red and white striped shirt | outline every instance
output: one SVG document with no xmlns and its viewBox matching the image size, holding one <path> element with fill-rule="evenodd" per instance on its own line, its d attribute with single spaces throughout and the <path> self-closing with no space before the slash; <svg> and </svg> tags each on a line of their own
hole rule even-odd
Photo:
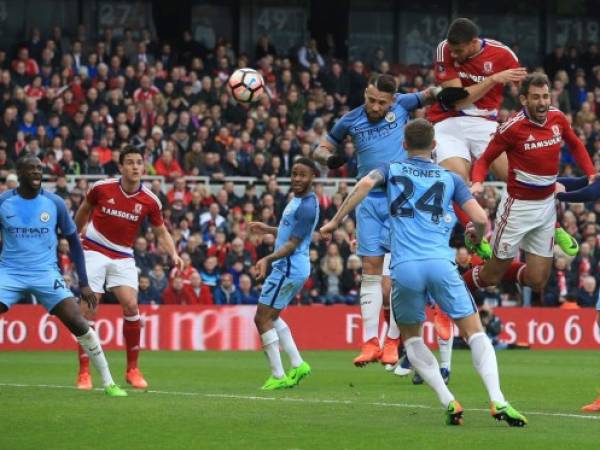
<svg viewBox="0 0 600 450">
<path fill-rule="evenodd" d="M 446 40 L 442 41 L 437 47 L 434 71 L 438 84 L 455 79 L 459 79 L 464 87 L 480 83 L 493 74 L 509 69 L 521 67 L 518 58 L 512 50 L 498 41 L 487 39 L 481 39 L 481 50 L 461 64 L 452 57 Z M 436 123 L 448 118 L 462 115 L 479 116 L 495 120 L 503 99 L 503 84 L 497 84 L 486 93 L 482 98 L 475 102 L 472 106 L 461 111 L 450 110 L 445 112 L 440 105 L 436 103 L 428 110 L 428 118 L 431 122 Z"/>
<path fill-rule="evenodd" d="M 160 200 L 146 187 L 142 185 L 136 193 L 128 194 L 122 188 L 120 179 L 108 179 L 96 182 L 87 194 L 86 199 L 93 207 L 90 220 L 87 227 L 83 241 L 83 245 L 85 249 L 97 251 L 113 259 L 133 257 L 133 245 L 139 231 L 140 226 L 145 217 L 149 217 L 152 226 L 159 226 L 163 224 L 162 207 Z"/>
<path fill-rule="evenodd" d="M 507 190 L 511 197 L 524 200 L 542 200 L 554 194 L 557 177 L 559 172 L 560 154 L 564 140 L 580 168 L 589 176 L 595 175 L 595 168 L 585 147 L 576 135 L 562 112 L 554 108 L 549 109 L 545 123 L 541 124 L 531 120 L 525 110 L 515 113 L 497 131 L 483 154 L 474 164 L 471 176 L 472 182 L 483 182 L 486 178 L 489 166 L 503 152 L 507 153 L 509 168 Z"/>
</svg>

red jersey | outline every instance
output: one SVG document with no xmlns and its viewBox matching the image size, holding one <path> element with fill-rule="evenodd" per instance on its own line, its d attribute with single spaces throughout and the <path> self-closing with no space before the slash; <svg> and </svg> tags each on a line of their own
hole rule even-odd
<svg viewBox="0 0 600 450">
<path fill-rule="evenodd" d="M 163 222 L 161 201 L 146 187 L 141 185 L 138 191 L 132 194 L 127 194 L 121 187 L 120 179 L 109 179 L 96 182 L 87 194 L 86 199 L 93 208 L 83 241 L 83 245 L 85 249 L 97 251 L 113 259 L 133 257 L 133 251 L 132 247 L 138 234 L 141 223 L 148 216 L 153 226 L 161 226 Z"/>
<path fill-rule="evenodd" d="M 436 79 L 439 84 L 458 78 L 464 88 L 481 82 L 491 75 L 508 69 L 520 67 L 518 59 L 512 50 L 498 41 L 486 39 L 481 39 L 481 48 L 479 52 L 469 58 L 463 63 L 459 63 L 453 59 L 446 40 L 442 41 L 437 48 L 434 71 Z M 445 112 L 438 103 L 432 105 L 428 112 L 428 118 L 431 122 L 436 123 L 448 118 L 462 115 L 479 116 L 495 120 L 503 99 L 503 84 L 498 84 L 487 92 L 484 96 L 469 107 L 461 111 L 450 110 Z"/>
<path fill-rule="evenodd" d="M 152 99 L 161 92 L 154 86 L 151 86 L 146 90 L 139 88 L 134 91 L 133 98 L 136 103 L 140 102 L 144 102 L 145 100 Z"/>
<path fill-rule="evenodd" d="M 557 177 L 559 172 L 560 154 L 563 141 L 567 144 L 577 163 L 588 176 L 595 175 L 595 168 L 585 147 L 575 134 L 563 113 L 557 109 L 550 108 L 545 122 L 540 124 L 529 119 L 524 110 L 513 115 L 499 128 L 483 154 L 474 164 L 471 176 L 472 182 L 484 182 L 490 165 L 501 153 L 506 152 L 509 164 L 507 191 L 512 198 L 524 200 L 542 200 L 554 194 Z"/>
</svg>

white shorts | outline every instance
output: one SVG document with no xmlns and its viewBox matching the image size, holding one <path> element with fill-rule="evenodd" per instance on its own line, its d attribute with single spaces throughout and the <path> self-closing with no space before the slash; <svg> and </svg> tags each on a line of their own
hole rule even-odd
<svg viewBox="0 0 600 450">
<path fill-rule="evenodd" d="M 495 227 L 492 239 L 492 243 L 495 256 L 500 259 L 511 259 L 516 256 L 520 248 L 529 253 L 543 257 L 553 257 L 553 253 L 556 217 L 556 209 L 554 195 L 542 200 L 520 200 L 512 198 L 504 191 L 497 212 Z"/>
<path fill-rule="evenodd" d="M 384 258 L 382 274 L 383 276 L 387 276 L 389 277 L 391 275 L 390 270 L 391 257 L 391 253 L 385 253 Z"/>
<path fill-rule="evenodd" d="M 108 289 L 119 286 L 128 286 L 138 291 L 138 272 L 136 267 L 134 258 L 112 259 L 101 253 L 91 250 L 84 250 L 86 268 L 90 287 L 94 293 L 105 293 L 104 286 Z"/>
<path fill-rule="evenodd" d="M 487 147 L 491 139 L 497 128 L 497 122 L 480 117 L 468 116 L 461 116 L 448 118 L 434 125 L 436 145 L 434 152 L 437 165 L 444 160 L 453 157 L 460 157 L 470 162 L 480 157 Z"/>
</svg>

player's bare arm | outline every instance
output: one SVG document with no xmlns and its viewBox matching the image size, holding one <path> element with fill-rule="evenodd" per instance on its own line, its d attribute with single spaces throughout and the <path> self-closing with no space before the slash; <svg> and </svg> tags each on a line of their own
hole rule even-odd
<svg viewBox="0 0 600 450">
<path fill-rule="evenodd" d="M 336 153 L 337 147 L 326 139 L 323 139 L 315 151 L 314 150 L 313 159 L 320 164 L 325 165 L 330 169 L 334 170 L 344 165 L 347 161 L 347 157 L 344 155 Z"/>
<path fill-rule="evenodd" d="M 249 222 L 248 225 L 250 233 L 257 235 L 271 234 L 277 237 L 278 232 L 278 228 L 276 227 L 269 226 L 261 222 Z"/>
<path fill-rule="evenodd" d="M 176 249 L 175 244 L 171 235 L 164 224 L 157 227 L 153 227 L 153 230 L 157 237 L 158 241 L 161 245 L 167 252 L 175 266 L 180 270 L 183 270 L 184 266 L 184 262 L 183 261 L 178 254 Z"/>
<path fill-rule="evenodd" d="M 74 220 L 78 232 L 81 233 L 85 228 L 88 222 L 90 215 L 92 211 L 93 207 L 85 198 L 81 204 L 75 215 Z"/>
<path fill-rule="evenodd" d="M 257 274 L 256 279 L 260 280 L 264 279 L 267 273 L 269 266 L 275 261 L 279 259 L 284 258 L 292 254 L 301 243 L 301 239 L 293 237 L 283 245 L 277 250 L 261 259 L 257 261 L 256 266 Z"/>
<path fill-rule="evenodd" d="M 468 96 L 461 100 L 457 101 L 454 105 L 454 110 L 460 110 L 465 108 L 479 100 L 491 89 L 497 84 L 505 84 L 509 82 L 520 82 L 527 74 L 526 68 L 521 67 L 520 68 L 510 69 L 496 73 L 486 78 L 482 82 L 463 88 L 468 92 Z M 459 88 L 463 86 L 459 78 L 455 78 L 441 83 L 441 88 Z"/>
<path fill-rule="evenodd" d="M 475 199 L 471 199 L 460 206 L 472 221 L 467 225 L 466 231 L 471 237 L 472 241 L 475 243 L 479 243 L 484 236 L 488 220 L 486 212 Z"/>
<path fill-rule="evenodd" d="M 383 183 L 385 178 L 383 176 L 378 170 L 374 169 L 356 184 L 343 202 L 338 211 L 335 215 L 327 224 L 320 228 L 320 232 L 323 237 L 328 239 L 331 233 L 337 229 L 345 216 L 356 208 L 356 207 L 369 193 L 373 188 Z"/>
</svg>

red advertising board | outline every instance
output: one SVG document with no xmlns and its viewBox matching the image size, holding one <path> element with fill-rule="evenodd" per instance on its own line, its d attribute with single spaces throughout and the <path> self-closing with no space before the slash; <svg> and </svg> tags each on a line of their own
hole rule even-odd
<svg viewBox="0 0 600 450">
<path fill-rule="evenodd" d="M 256 350 L 260 348 L 260 342 L 254 326 L 255 306 L 162 306 L 158 307 L 146 306 L 141 308 L 144 324 L 142 332 L 142 348 L 153 350 Z M 571 349 L 600 348 L 600 332 L 595 322 L 595 311 L 591 309 L 570 310 L 535 308 L 496 308 L 496 313 L 502 320 L 504 326 L 502 338 L 509 343 L 525 343 L 534 348 Z M 357 307 L 337 306 L 311 306 L 307 307 L 291 307 L 282 314 L 291 328 L 299 348 L 307 350 L 332 350 L 355 349 L 360 345 L 362 335 L 360 312 Z M 17 305 L 0 318 L 0 350 L 63 350 L 75 348 L 75 340 L 55 317 L 49 316 L 41 306 Z M 123 321 L 120 306 L 104 305 L 100 309 L 95 325 L 105 349 L 123 349 L 122 325 Z M 435 345 L 435 335 L 433 324 L 428 321 L 424 327 L 424 337 L 428 344 Z"/>
</svg>

